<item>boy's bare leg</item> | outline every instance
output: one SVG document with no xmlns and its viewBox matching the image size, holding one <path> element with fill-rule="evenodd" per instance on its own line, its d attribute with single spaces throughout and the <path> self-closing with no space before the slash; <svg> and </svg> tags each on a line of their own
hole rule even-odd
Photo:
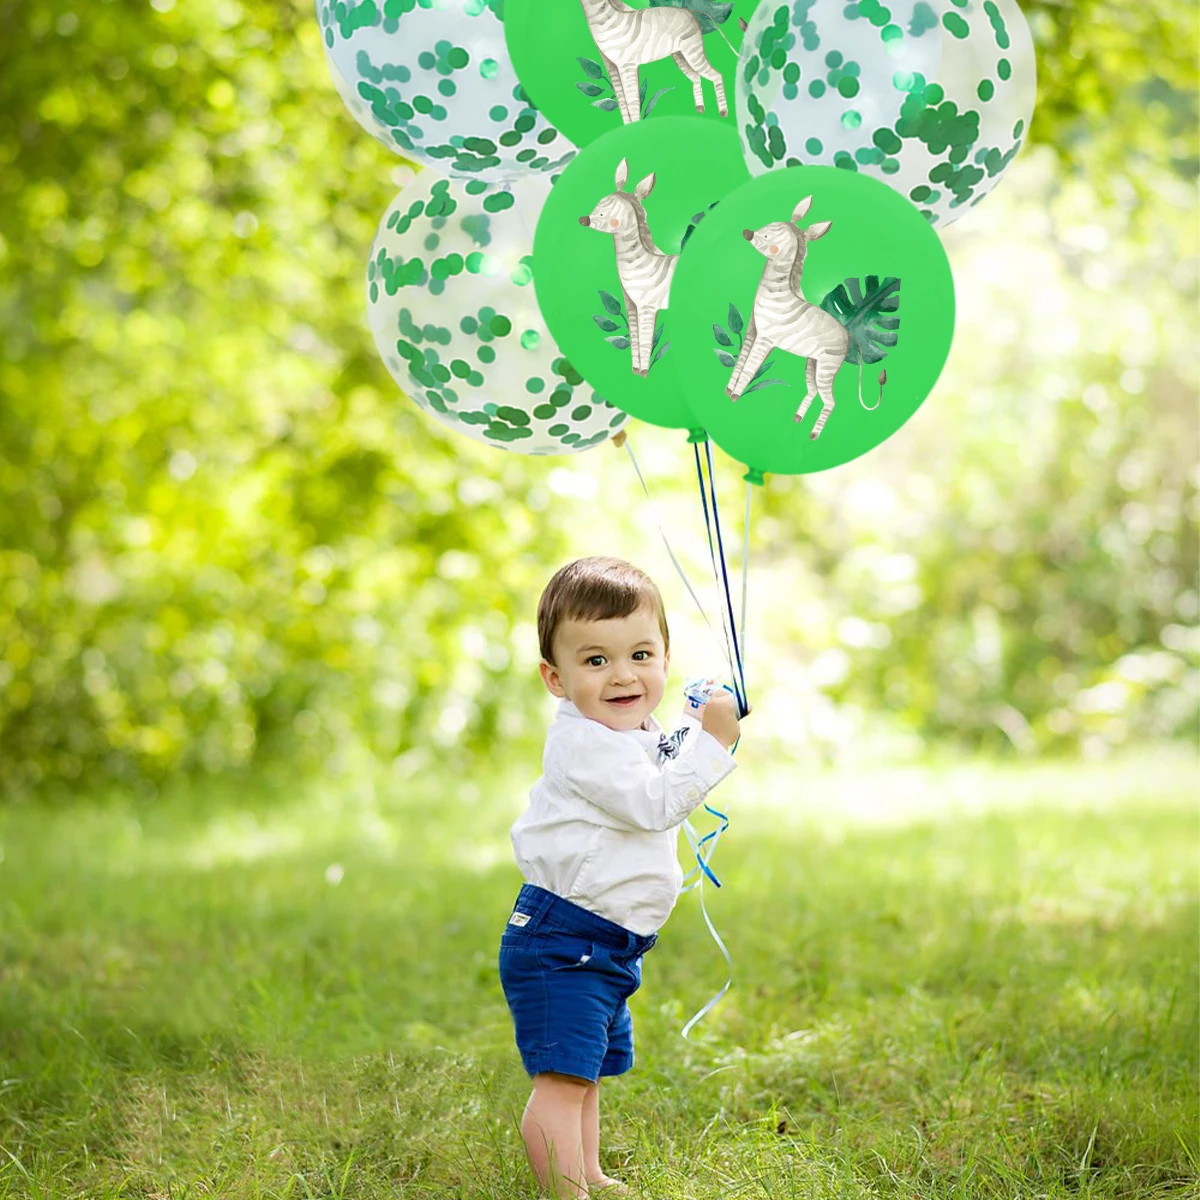
<svg viewBox="0 0 1200 1200">
<path fill-rule="evenodd" d="M 625 1194 L 630 1190 L 621 1182 L 606 1175 L 601 1168 L 599 1158 L 599 1083 L 587 1084 L 587 1091 L 583 1101 L 582 1118 L 583 1162 L 587 1183 L 597 1189 L 604 1187 L 612 1190 L 609 1194 Z"/>
<path fill-rule="evenodd" d="M 582 1110 L 589 1084 L 586 1080 L 546 1071 L 534 1076 L 534 1088 L 523 1114 L 521 1130 L 530 1163 L 539 1185 L 557 1199 L 580 1200 L 589 1196 L 583 1167 Z"/>
</svg>

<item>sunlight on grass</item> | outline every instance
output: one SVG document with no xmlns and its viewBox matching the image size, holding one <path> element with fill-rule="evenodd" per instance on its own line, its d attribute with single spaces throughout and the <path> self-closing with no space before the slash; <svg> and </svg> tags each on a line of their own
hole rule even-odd
<svg viewBox="0 0 1200 1200">
<path fill-rule="evenodd" d="M 684 898 L 645 965 L 645 986 L 633 1000 L 640 1058 L 633 1073 L 605 1084 L 605 1162 L 655 1197 L 880 1197 L 969 1200 L 1181 1197 L 1195 1189 L 1197 1098 L 1196 817 L 1190 760 L 1168 753 L 1098 764 L 995 765 L 971 761 L 833 775 L 792 764 L 744 765 L 727 787 L 733 826 L 718 853 L 724 888 L 707 892 L 710 911 L 735 955 L 735 988 L 685 1043 L 679 1028 L 725 977 L 693 894 Z M 96 1197 L 452 1197 L 512 1200 L 531 1195 L 517 1128 L 527 1093 L 495 967 L 496 942 L 518 882 L 507 834 L 531 780 L 519 766 L 491 769 L 486 795 L 476 779 L 436 778 L 184 783 L 150 803 L 115 794 L 66 806 L 0 809 L 0 1149 L 0 1197 Z"/>
</svg>

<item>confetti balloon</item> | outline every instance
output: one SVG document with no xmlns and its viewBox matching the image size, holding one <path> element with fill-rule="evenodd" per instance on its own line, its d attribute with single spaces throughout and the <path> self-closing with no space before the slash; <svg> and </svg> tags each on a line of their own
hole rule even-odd
<svg viewBox="0 0 1200 1200">
<path fill-rule="evenodd" d="M 499 188 L 474 179 L 463 184 L 426 169 L 392 201 L 376 233 L 367 270 L 368 319 L 377 348 L 394 379 L 425 413 L 478 441 L 526 454 L 545 455 L 585 450 L 609 438 L 628 418 L 594 392 L 554 345 L 538 308 L 534 288 L 533 229 L 550 188 L 549 179 L 533 179 Z"/>
<path fill-rule="evenodd" d="M 501 0 L 441 0 L 433 7 L 425 0 L 316 0 L 324 52 L 338 91 L 360 125 L 393 151 L 454 176 L 503 181 L 557 171 L 573 156 L 574 146 L 545 121 L 523 92 L 505 47 Z"/>
<path fill-rule="evenodd" d="M 873 174 L 910 199 L 933 226 L 946 226 L 979 201 L 997 184 L 1021 146 L 1032 114 L 1036 88 L 1034 51 L 1029 27 L 1015 0 L 854 0 L 818 4 L 813 0 L 781 4 L 763 0 L 749 23 L 739 61 L 736 114 L 747 164 L 754 175 L 776 168 L 820 164 Z"/>
</svg>

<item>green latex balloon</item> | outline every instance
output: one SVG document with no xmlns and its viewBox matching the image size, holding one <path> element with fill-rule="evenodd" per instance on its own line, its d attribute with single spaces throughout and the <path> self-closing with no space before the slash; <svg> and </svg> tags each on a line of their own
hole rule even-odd
<svg viewBox="0 0 1200 1200">
<path fill-rule="evenodd" d="M 534 282 L 540 310 L 556 343 L 589 384 L 625 412 L 659 426 L 694 429 L 695 423 L 678 377 L 664 368 L 674 354 L 674 275 L 681 244 L 697 233 L 722 196 L 749 178 L 734 129 L 693 117 L 675 117 L 618 128 L 584 148 L 568 166 L 550 192 L 534 234 L 534 255 L 538 268 Z M 646 230 L 639 233 L 639 213 Z"/>
<path fill-rule="evenodd" d="M 580 147 L 618 126 L 649 118 L 698 114 L 697 87 L 705 117 L 734 127 L 734 86 L 743 34 L 738 19 L 749 20 L 759 0 L 641 0 L 614 6 L 605 0 L 505 0 L 504 31 L 509 53 L 523 88 L 551 122 Z"/>
<path fill-rule="evenodd" d="M 670 369 L 686 393 L 692 412 L 716 444 L 749 468 L 747 478 L 761 483 L 764 472 L 799 474 L 829 469 L 854 459 L 884 442 L 911 417 L 933 388 L 948 355 L 954 327 L 954 288 L 949 264 L 937 235 L 910 202 L 876 179 L 829 167 L 798 167 L 756 178 L 726 196 L 691 238 L 675 275 Z M 736 402 L 726 391 L 735 382 Z"/>
</svg>

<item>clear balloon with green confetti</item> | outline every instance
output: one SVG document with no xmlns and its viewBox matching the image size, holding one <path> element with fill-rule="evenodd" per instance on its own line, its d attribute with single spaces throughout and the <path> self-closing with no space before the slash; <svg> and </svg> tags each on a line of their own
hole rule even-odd
<svg viewBox="0 0 1200 1200">
<path fill-rule="evenodd" d="M 736 109 L 746 162 L 753 174 L 795 166 L 826 165 L 873 175 L 909 198 L 933 226 L 949 225 L 996 186 L 1026 138 L 1037 92 L 1034 50 L 1028 23 L 1014 0 L 840 0 L 779 3 L 763 0 L 749 23 L 738 62 Z"/>
<path fill-rule="evenodd" d="M 546 122 L 522 89 L 505 47 L 501 0 L 315 0 L 322 42 L 337 91 L 361 126 L 396 153 L 455 177 L 474 177 L 495 182 L 558 171 L 574 154 L 574 145 Z"/>
<path fill-rule="evenodd" d="M 441 423 L 480 442 L 525 454 L 546 455 L 583 451 L 611 437 L 629 418 L 589 387 L 552 341 L 538 307 L 534 286 L 533 230 L 550 188 L 549 179 L 533 179 L 509 185 L 489 185 L 480 180 L 457 181 L 426 169 L 396 197 L 383 217 L 373 243 L 366 275 L 369 324 L 378 350 L 395 381 L 422 410 Z"/>
</svg>

